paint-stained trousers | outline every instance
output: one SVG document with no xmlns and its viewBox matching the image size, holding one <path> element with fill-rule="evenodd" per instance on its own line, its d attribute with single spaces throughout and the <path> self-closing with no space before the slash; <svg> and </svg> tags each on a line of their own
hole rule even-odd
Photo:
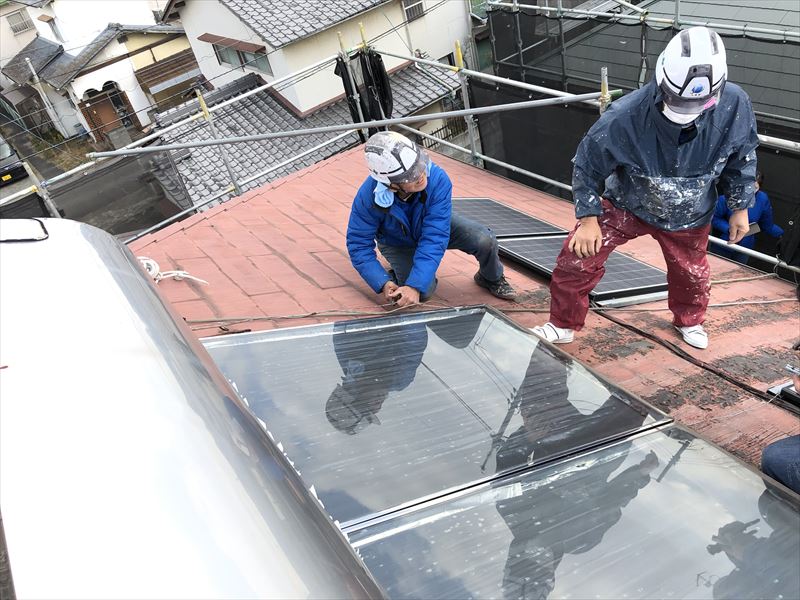
<svg viewBox="0 0 800 600">
<path fill-rule="evenodd" d="M 603 213 L 598 219 L 602 234 L 602 247 L 596 255 L 581 260 L 567 247 L 577 228 L 570 233 L 558 257 L 550 286 L 551 296 L 550 321 L 558 327 L 580 330 L 584 324 L 589 305 L 588 295 L 605 273 L 605 261 L 615 248 L 638 236 L 650 234 L 661 246 L 667 264 L 668 304 L 674 316 L 673 323 L 677 326 L 691 326 L 703 323 L 710 295 L 710 270 L 706 254 L 710 225 L 700 228 L 678 231 L 664 231 L 641 220 L 628 211 L 617 208 L 607 200 L 603 198 Z"/>
</svg>

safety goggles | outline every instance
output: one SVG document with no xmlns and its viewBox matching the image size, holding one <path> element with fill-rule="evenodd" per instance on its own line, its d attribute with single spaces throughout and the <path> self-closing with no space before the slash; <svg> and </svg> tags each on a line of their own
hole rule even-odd
<svg viewBox="0 0 800 600">
<path fill-rule="evenodd" d="M 676 113 L 687 115 L 696 115 L 713 106 L 718 102 L 724 88 L 726 80 L 724 75 L 716 82 L 712 81 L 712 65 L 696 65 L 689 70 L 682 85 L 670 80 L 666 73 L 659 86 L 663 96 L 663 101 Z M 673 91 L 678 88 L 678 92 Z"/>
</svg>

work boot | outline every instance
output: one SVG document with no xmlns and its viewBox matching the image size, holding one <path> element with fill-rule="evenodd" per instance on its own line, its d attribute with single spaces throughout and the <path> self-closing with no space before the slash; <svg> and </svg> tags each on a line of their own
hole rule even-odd
<svg viewBox="0 0 800 600">
<path fill-rule="evenodd" d="M 675 326 L 676 330 L 682 335 L 684 341 L 688 344 L 699 349 L 706 349 L 708 346 L 708 336 L 702 325 L 698 323 L 698 325 L 682 327 Z"/>
<path fill-rule="evenodd" d="M 574 338 L 574 330 L 566 328 L 561 328 L 557 327 L 550 322 L 548 322 L 542 326 L 538 326 L 531 329 L 534 334 L 551 343 L 558 344 L 565 344 L 573 342 Z"/>
<path fill-rule="evenodd" d="M 474 275 L 474 280 L 476 284 L 488 290 L 493 296 L 506 300 L 514 300 L 518 294 L 503 276 L 497 282 L 490 282 L 478 272 Z"/>
</svg>

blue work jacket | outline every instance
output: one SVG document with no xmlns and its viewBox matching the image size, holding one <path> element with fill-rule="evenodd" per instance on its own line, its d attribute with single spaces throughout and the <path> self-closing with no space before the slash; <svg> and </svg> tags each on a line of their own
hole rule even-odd
<svg viewBox="0 0 800 600">
<path fill-rule="evenodd" d="M 653 79 L 649 84 L 615 101 L 593 126 L 581 142 L 574 158 L 573 189 L 576 217 L 581 218 L 602 213 L 601 196 L 607 197 L 616 207 L 629 211 L 645 222 L 664 230 L 673 231 L 702 227 L 710 223 L 719 194 L 725 194 L 730 210 L 749 208 L 754 203 L 757 136 L 755 117 L 747 94 L 735 84 L 727 83 L 718 104 L 702 113 L 685 132 L 681 126 L 670 121 L 661 113 L 661 94 Z"/>
<path fill-rule="evenodd" d="M 431 164 L 427 187 L 423 192 L 414 194 L 404 202 L 396 197 L 390 208 L 382 208 L 375 203 L 374 194 L 377 182 L 369 176 L 362 184 L 353 202 L 346 237 L 347 247 L 352 264 L 366 282 L 378 294 L 390 277 L 376 257 L 376 241 L 384 245 L 416 248 L 411 271 L 405 284 L 422 292 L 429 289 L 449 242 L 451 213 L 452 184 L 445 171 L 436 165 Z"/>
<path fill-rule="evenodd" d="M 784 233 L 783 229 L 774 223 L 771 204 L 766 193 L 760 190 L 756 193 L 754 205 L 748 209 L 749 224 L 757 223 L 761 231 L 775 238 L 781 237 Z M 729 236 L 729 220 L 732 213 L 727 204 L 726 196 L 722 195 L 718 199 L 712 223 L 715 231 L 721 233 L 721 239 L 728 240 Z M 755 235 L 750 235 L 743 238 L 738 245 L 752 249 L 755 244 Z"/>
</svg>

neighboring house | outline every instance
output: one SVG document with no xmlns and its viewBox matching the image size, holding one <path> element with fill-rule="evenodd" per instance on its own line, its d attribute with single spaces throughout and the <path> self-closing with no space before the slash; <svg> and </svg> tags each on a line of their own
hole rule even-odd
<svg viewBox="0 0 800 600">
<path fill-rule="evenodd" d="M 417 54 L 452 64 L 456 39 L 464 43 L 469 37 L 468 1 L 454 0 L 355 0 L 295 2 L 291 0 L 170 0 L 161 19 L 167 23 L 180 19 L 205 80 L 217 88 L 205 97 L 210 106 L 262 84 L 297 72 L 341 50 L 337 33 L 341 32 L 344 44 L 351 48 L 361 42 L 360 22 L 368 38 L 381 37 L 375 47 L 397 54 Z M 289 83 L 261 92 L 214 114 L 219 135 L 236 136 L 353 122 L 344 99 L 342 80 L 330 65 L 314 73 L 301 75 Z M 290 159 L 336 136 L 330 133 L 227 146 L 227 154 L 238 182 L 282 163 L 290 163 L 241 187 L 249 189 L 320 160 L 359 141 L 355 133 L 296 161 Z M 426 112 L 436 112 L 452 106 L 459 88 L 458 77 L 444 70 L 422 68 L 407 61 L 384 56 L 392 87 L 395 117 Z M 171 157 L 194 205 L 224 193 L 231 183 L 217 146 L 176 153 Z M 162 143 L 209 139 L 208 128 L 192 123 L 164 135 Z M 158 124 L 166 125 L 199 110 L 195 100 L 180 108 L 157 116 Z M 441 120 L 416 126 L 430 131 L 443 125 Z"/>
<path fill-rule="evenodd" d="M 95 139 L 108 139 L 115 145 L 126 143 L 141 130 L 151 124 L 150 113 L 184 101 L 183 95 L 201 73 L 181 27 L 158 24 L 148 1 L 102 3 L 77 0 L 25 0 L 26 7 L 18 0 L 3 4 L 3 27 L 18 28 L 25 44 L 10 55 L 6 49 L 15 45 L 3 43 L 3 94 L 29 128 L 43 127 L 45 119 L 66 138 L 89 131 Z M 101 26 L 98 18 L 114 15 L 142 19 L 146 24 L 129 25 L 106 21 Z M 8 11 L 11 5 L 18 6 L 14 11 Z M 85 20 L 83 28 L 76 26 Z"/>
</svg>

